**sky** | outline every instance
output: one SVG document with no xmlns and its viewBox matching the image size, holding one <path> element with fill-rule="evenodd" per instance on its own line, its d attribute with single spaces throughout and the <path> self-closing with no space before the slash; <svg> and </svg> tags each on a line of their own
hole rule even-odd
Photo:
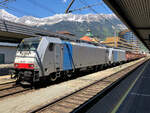
<svg viewBox="0 0 150 113">
<path fill-rule="evenodd" d="M 4 5 L 10 9 L 4 8 L 1 5 L 0 7 L 1 9 L 5 9 L 8 12 L 18 17 L 27 16 L 33 16 L 39 18 L 41 18 L 55 15 L 56 14 L 60 14 L 64 13 L 66 9 L 71 1 L 72 0 L 15 0 L 9 0 L 11 1 L 7 4 Z M 89 5 L 98 4 L 100 4 L 99 5 L 92 7 L 97 13 L 101 13 L 108 14 L 112 13 L 110 9 L 104 4 L 102 0 L 75 0 L 75 1 L 70 9 L 75 9 L 83 7 L 87 4 Z M 89 9 L 84 9 L 84 10 L 73 12 L 73 14 L 89 14 L 87 13 L 95 14 L 94 12 Z M 2 0 L 0 0 L 0 1 L 4 1 Z"/>
</svg>

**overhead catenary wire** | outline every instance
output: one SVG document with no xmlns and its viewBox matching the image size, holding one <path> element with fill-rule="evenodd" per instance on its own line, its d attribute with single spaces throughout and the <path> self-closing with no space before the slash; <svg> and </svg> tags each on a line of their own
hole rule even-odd
<svg viewBox="0 0 150 113">
<path fill-rule="evenodd" d="M 13 9 L 17 12 L 21 14 L 28 15 L 36 17 L 40 17 L 40 16 L 30 13 L 20 9 L 16 8 L 12 6 L 8 6 Z"/>
<path fill-rule="evenodd" d="M 72 0 L 68 7 L 67 8 L 65 12 L 66 14 L 70 11 L 69 10 L 74 2 L 76 0 Z"/>
<path fill-rule="evenodd" d="M 72 5 L 74 1 L 75 0 L 72 0 L 68 7 L 67 8 L 65 12 L 65 13 L 69 13 L 80 10 L 80 11 L 87 8 L 96 6 L 101 4 L 102 3 L 98 3 L 90 5 L 84 7 L 71 10 L 69 10 Z M 88 24 L 85 25 L 89 28 L 88 29 L 90 28 Z M 104 35 L 100 33 L 100 34 L 104 36 Z M 98 36 L 98 35 L 97 34 L 97 36 Z"/>
<path fill-rule="evenodd" d="M 109 12 L 111 11 L 107 9 L 104 5 L 105 4 L 100 5 L 103 7 L 106 12 L 111 13 L 113 12 Z M 121 26 L 120 26 L 123 30 L 125 28 Z M 103 1 L 103 3 L 104 3 L 104 2 Z"/>
<path fill-rule="evenodd" d="M 10 10 L 17 13 L 25 15 L 30 15 L 36 17 L 40 17 L 36 15 L 34 15 L 32 14 L 24 11 L 11 6 L 7 6 L 7 5 L 0 4 L 0 7 L 2 7 L 6 9 Z"/>
<path fill-rule="evenodd" d="M 42 9 L 52 13 L 52 14 L 56 14 L 56 12 L 50 8 L 44 5 L 39 2 L 38 2 L 35 0 L 26 0 L 33 5 L 37 6 Z"/>
<path fill-rule="evenodd" d="M 0 1 L 0 4 L 8 3 L 10 1 L 16 1 L 14 0 L 2 0 L 4 1 Z"/>
<path fill-rule="evenodd" d="M 10 2 L 13 2 L 17 0 L 2 0 L 4 1 L 0 1 L 0 5 L 6 5 Z"/>
<path fill-rule="evenodd" d="M 3 4 L 8 2 L 8 0 L 2 0 L 4 1 L 0 1 L 0 4 Z"/>
<path fill-rule="evenodd" d="M 99 35 L 105 37 L 106 36 L 105 31 L 103 35 L 100 31 L 99 34 Z M 98 14 L 98 16 L 100 16 L 99 13 L 94 11 L 94 13 Z M 84 6 L 88 6 L 89 5 L 85 4 L 82 3 Z M 99 2 L 99 5 L 103 4 L 101 3 L 103 2 Z M 105 17 L 104 18 L 103 16 L 104 20 L 106 20 Z M 88 8 L 91 10 L 91 7 Z M 82 1 L 78 1 L 81 3 Z M 98 3 L 97 2 L 97 4 L 98 4 Z M 93 10 L 92 9 L 92 11 L 93 11 Z M 88 28 L 89 28 L 89 27 L 88 26 Z"/>
<path fill-rule="evenodd" d="M 111 24 L 113 24 L 111 25 L 115 27 L 116 28 L 114 29 L 122 30 L 117 28 L 116 27 L 116 25 L 114 24 L 103 16 L 103 15 L 100 16 L 106 20 L 104 21 L 106 21 Z M 96 10 L 91 7 L 89 7 L 90 10 L 94 12 L 94 13 L 99 15 L 99 14 Z M 79 2 L 83 4 L 85 6 L 89 5 L 87 4 L 86 1 L 79 0 Z"/>
<path fill-rule="evenodd" d="M 2 7 L 6 9 L 10 10 L 17 13 L 25 15 L 29 15 L 35 17 L 40 17 L 40 16 L 30 13 L 20 9 L 16 8 L 12 6 L 8 6 L 7 3 L 10 1 L 17 1 L 15 0 L 2 0 L 4 1 L 0 2 L 0 7 Z M 39 4 L 37 3 L 37 1 L 35 5 Z M 54 14 L 55 14 L 54 10 L 53 13 Z M 50 11 L 52 12 L 51 8 Z M 30 1 L 32 0 L 28 0 Z M 48 11 L 48 8 L 47 9 Z"/>
<path fill-rule="evenodd" d="M 103 4 L 101 3 L 95 3 L 97 4 L 90 5 L 83 7 L 75 9 L 68 11 L 70 13 L 80 10 L 80 11 L 84 9 L 85 9 L 96 6 Z"/>
<path fill-rule="evenodd" d="M 16 11 L 6 6 L 0 4 L 0 7 L 2 7 L 12 11 Z"/>
</svg>

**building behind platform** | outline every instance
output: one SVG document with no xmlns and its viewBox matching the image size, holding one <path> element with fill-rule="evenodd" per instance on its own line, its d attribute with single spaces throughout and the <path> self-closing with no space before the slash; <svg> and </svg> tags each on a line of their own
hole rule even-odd
<svg viewBox="0 0 150 113">
<path fill-rule="evenodd" d="M 127 29 L 128 30 L 124 30 L 120 32 L 119 32 L 118 36 L 111 37 L 107 37 L 104 42 L 103 40 L 101 43 L 104 44 L 108 46 L 114 47 L 122 49 L 129 51 L 135 52 L 135 53 L 139 52 L 140 49 L 139 45 L 140 43 L 136 36 L 129 30 Z"/>
<path fill-rule="evenodd" d="M 0 64 L 9 64 L 14 62 L 15 54 L 16 54 L 17 46 L 18 44 L 4 43 L 0 43 Z"/>
</svg>

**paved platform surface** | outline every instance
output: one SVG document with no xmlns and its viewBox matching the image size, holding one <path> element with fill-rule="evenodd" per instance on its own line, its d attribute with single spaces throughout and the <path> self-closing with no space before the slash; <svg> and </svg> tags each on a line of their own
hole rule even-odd
<svg viewBox="0 0 150 113">
<path fill-rule="evenodd" d="M 123 101 L 118 104 L 119 107 L 112 113 L 150 113 L 150 59 L 147 63 L 141 70 L 137 77 L 133 83 L 130 87 L 126 94 L 125 93 L 124 99 L 122 98 Z"/>
<path fill-rule="evenodd" d="M 126 110 L 124 111 L 125 110 L 120 110 L 122 111 L 118 112 L 120 108 L 123 103 L 123 102 L 134 85 L 135 85 L 136 81 L 141 75 L 144 71 L 146 69 L 144 68 L 148 66 L 147 62 L 149 61 L 147 61 L 133 71 L 127 75 L 127 77 L 125 78 L 109 92 L 102 98 L 97 98 L 97 101 L 93 102 L 89 107 L 86 112 L 87 113 L 137 113 L 133 111 L 131 112 L 127 112 L 127 109 L 129 108 L 124 108 L 124 107 L 122 108 Z M 140 113 L 144 113 L 146 112 L 137 112 Z M 130 104 L 129 107 L 133 105 L 131 104 Z M 145 113 L 150 113 L 150 112 L 147 112 Z"/>
</svg>

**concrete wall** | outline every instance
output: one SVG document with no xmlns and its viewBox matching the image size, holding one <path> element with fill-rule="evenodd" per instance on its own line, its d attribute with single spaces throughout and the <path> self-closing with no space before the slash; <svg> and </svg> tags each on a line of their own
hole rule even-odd
<svg viewBox="0 0 150 113">
<path fill-rule="evenodd" d="M 0 46 L 0 54 L 4 54 L 5 55 L 4 58 L 5 59 L 4 62 L 5 64 L 9 64 L 14 62 L 14 60 L 16 52 L 16 47 L 10 46 L 11 47 L 7 46 L 9 47 L 4 46 Z"/>
</svg>

